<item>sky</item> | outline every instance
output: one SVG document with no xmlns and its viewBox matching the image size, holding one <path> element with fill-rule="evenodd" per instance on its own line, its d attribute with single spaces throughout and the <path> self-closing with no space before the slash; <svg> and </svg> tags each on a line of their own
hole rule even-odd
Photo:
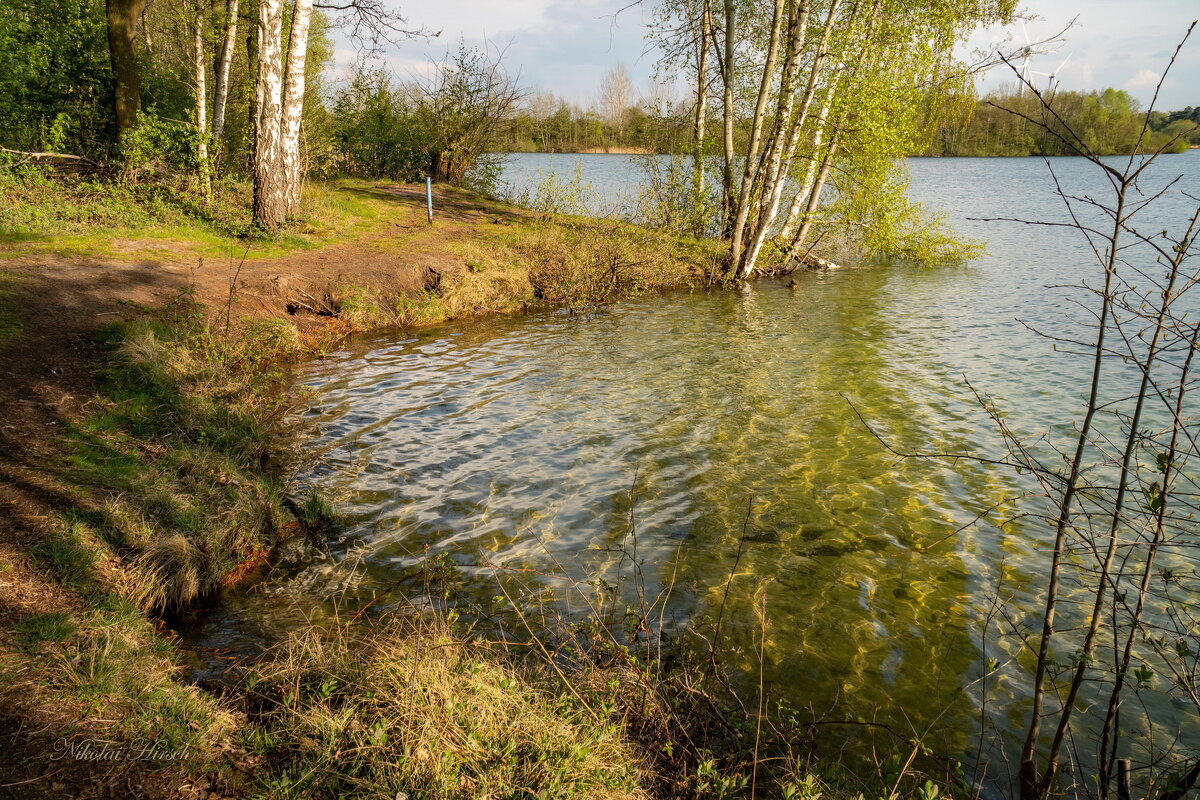
<svg viewBox="0 0 1200 800">
<path fill-rule="evenodd" d="M 654 0 L 630 7 L 630 0 L 440 0 L 434 3 L 400 3 L 410 25 L 441 32 L 437 38 L 411 40 L 386 50 L 383 57 L 400 75 L 419 74 L 461 40 L 476 47 L 486 42 L 494 51 L 502 48 L 504 65 L 519 75 L 522 86 L 555 93 L 584 106 L 594 100 L 606 72 L 622 61 L 642 91 L 648 90 L 657 55 L 647 49 L 644 38 Z M 1074 20 L 1063 41 L 1047 47 L 1056 51 L 1033 58 L 1031 70 L 1057 73 L 1060 87 L 1069 91 L 1121 87 L 1148 106 L 1158 79 L 1189 23 L 1200 16 L 1200 0 L 1026 0 L 1020 7 L 1037 18 L 1025 24 L 1032 41 L 1050 38 Z M 1200 25 L 1164 84 L 1157 107 L 1167 111 L 1200 104 Z M 1025 42 L 1020 26 L 977 31 L 960 50 L 965 58 L 978 48 L 992 51 L 1008 37 L 1012 48 Z M 337 37 L 336 68 L 343 75 L 356 58 L 351 44 Z M 1003 66 L 983 76 L 979 84 L 984 91 L 1013 81 L 1011 73 Z"/>
</svg>

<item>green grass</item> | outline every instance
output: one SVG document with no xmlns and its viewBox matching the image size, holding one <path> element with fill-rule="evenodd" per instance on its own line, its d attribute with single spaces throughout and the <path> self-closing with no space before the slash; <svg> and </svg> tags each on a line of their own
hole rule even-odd
<svg viewBox="0 0 1200 800">
<path fill-rule="evenodd" d="M 644 797 L 642 761 L 617 722 L 601 719 L 552 688 L 550 677 L 503 661 L 480 646 L 458 640 L 447 628 L 388 628 L 360 638 L 350 631 L 312 629 L 298 633 L 276 648 L 266 663 L 251 672 L 251 696 L 259 711 L 243 742 L 269 765 L 259 776 L 256 796 L 285 799 L 411 796 L 439 800 L 464 797 L 612 799 Z"/>
<path fill-rule="evenodd" d="M 297 515 L 300 522 L 307 528 L 311 530 L 329 530 L 340 524 L 342 518 L 337 512 L 335 507 L 318 492 L 314 490 L 308 494 L 304 500 L 297 508 Z"/>
<path fill-rule="evenodd" d="M 30 616 L 17 625 L 18 634 L 27 645 L 34 645 L 42 643 L 62 643 L 68 640 L 74 633 L 77 626 L 71 614 L 64 612 L 49 612 Z"/>
<path fill-rule="evenodd" d="M 37 167 L 0 171 L 0 244 L 11 245 L 3 257 L 13 258 L 32 253 L 50 252 L 67 257 L 127 257 L 132 248 L 149 255 L 187 253 L 194 256 L 223 257 L 252 240 L 254 258 L 268 258 L 363 236 L 380 230 L 382 219 L 396 216 L 395 200 L 364 182 L 346 179 L 306 186 L 302 214 L 282 233 L 264 237 L 251 226 L 249 183 L 223 180 L 215 186 L 211 201 L 206 201 L 185 179 L 167 179 L 149 183 L 123 184 L 119 182 L 58 175 Z"/>
<path fill-rule="evenodd" d="M 183 296 L 159 315 L 107 329 L 102 337 L 112 354 L 101 373 L 103 390 L 89 415 L 72 428 L 64 471 L 68 479 L 96 499 L 79 511 L 63 536 L 43 543 L 41 558 L 54 566 L 69 585 L 80 585 L 87 565 L 77 531 L 85 529 L 121 563 L 122 592 L 146 609 L 177 609 L 222 587 L 247 560 L 259 559 L 274 543 L 285 518 L 282 503 L 285 474 L 279 436 L 288 401 L 286 386 L 291 360 L 299 350 L 294 328 L 282 321 L 240 323 L 229 329 L 211 327 L 200 310 Z"/>
<path fill-rule="evenodd" d="M 114 742 L 153 743 L 158 751 L 166 754 L 188 748 L 192 766 L 215 766 L 219 746 L 227 741 L 232 730 L 231 715 L 216 698 L 175 681 L 176 668 L 172 644 L 154 633 L 139 610 L 116 596 L 106 595 L 78 617 L 58 613 L 38 615 L 25 621 L 20 630 L 27 643 L 41 645 L 36 654 L 40 665 L 20 679 L 18 685 L 78 710 L 85 720 L 92 717 L 117 723 L 106 729 L 106 737 Z"/>
<path fill-rule="evenodd" d="M 34 544 L 29 552 L 38 564 L 56 574 L 60 581 L 71 588 L 86 594 L 95 591 L 94 568 L 100 555 L 100 551 L 88 526 L 68 511 L 62 515 L 60 522 L 52 533 Z"/>
</svg>

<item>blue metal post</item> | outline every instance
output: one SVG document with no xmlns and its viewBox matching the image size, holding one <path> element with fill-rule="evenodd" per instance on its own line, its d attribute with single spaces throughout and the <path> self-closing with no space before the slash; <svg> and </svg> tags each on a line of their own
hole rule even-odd
<svg viewBox="0 0 1200 800">
<path fill-rule="evenodd" d="M 426 182 L 427 209 L 428 217 L 428 221 L 432 226 L 433 220 L 433 211 L 432 188 L 432 181 L 431 177 L 427 177 Z"/>
</svg>

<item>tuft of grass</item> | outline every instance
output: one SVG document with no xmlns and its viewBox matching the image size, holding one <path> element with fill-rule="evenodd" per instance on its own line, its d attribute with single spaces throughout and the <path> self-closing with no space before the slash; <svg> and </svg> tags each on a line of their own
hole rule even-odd
<svg viewBox="0 0 1200 800">
<path fill-rule="evenodd" d="M 297 506 L 297 515 L 301 523 L 310 530 L 323 530 L 331 528 L 340 523 L 341 518 L 333 505 L 314 490 L 309 493 L 302 503 Z"/>
<path fill-rule="evenodd" d="M 20 637 L 27 645 L 36 645 L 42 643 L 64 643 L 74 634 L 77 626 L 71 615 L 65 612 L 48 612 L 30 616 L 18 624 L 17 630 Z"/>
<path fill-rule="evenodd" d="M 420 630 L 386 626 L 364 636 L 345 629 L 300 631 L 276 647 L 267 661 L 251 670 L 251 696 L 258 710 L 244 745 L 267 763 L 258 781 L 261 794 L 278 800 L 407 795 L 435 800 L 465 797 L 543 797 L 614 800 L 645 797 L 640 756 L 624 737 L 619 723 L 595 718 L 585 709 L 547 688 L 547 677 L 506 662 L 481 646 L 454 637 L 448 628 L 432 625 Z"/>
<path fill-rule="evenodd" d="M 103 336 L 113 355 L 103 373 L 104 396 L 88 417 L 76 426 L 67 471 L 74 482 L 90 487 L 103 498 L 87 520 L 96 537 L 121 564 L 121 591 L 144 609 L 179 609 L 232 581 L 246 561 L 257 561 L 272 547 L 285 520 L 282 504 L 286 457 L 279 444 L 289 403 L 286 382 L 292 361 L 304 349 L 293 327 L 285 321 L 211 321 L 186 297 L 181 297 L 161 314 L 108 329 Z M 82 568 L 57 546 L 51 556 L 76 583 Z"/>
<path fill-rule="evenodd" d="M 370 287 L 352 284 L 343 284 L 334 291 L 334 304 L 339 317 L 354 329 L 365 329 L 383 327 L 396 322 L 394 312 L 388 308 L 383 294 L 380 290 Z"/>
<path fill-rule="evenodd" d="M 36 563 L 54 572 L 64 584 L 85 594 L 93 592 L 96 586 L 94 569 L 100 554 L 94 535 L 85 523 L 75 515 L 68 513 L 62 515 L 50 534 L 37 542 L 29 550 Z"/>
</svg>

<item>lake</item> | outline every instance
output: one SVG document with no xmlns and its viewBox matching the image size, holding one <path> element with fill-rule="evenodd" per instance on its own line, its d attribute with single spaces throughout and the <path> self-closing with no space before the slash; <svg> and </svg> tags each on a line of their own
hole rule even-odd
<svg viewBox="0 0 1200 800">
<path fill-rule="evenodd" d="M 1062 221 L 1064 210 L 1041 159 L 912 159 L 910 196 L 943 213 L 961 235 L 987 244 L 987 255 L 964 265 L 934 269 L 884 262 L 796 276 L 797 288 L 768 279 L 734 290 L 681 291 L 626 302 L 585 315 L 554 312 L 456 322 L 415 331 L 359 339 L 306 371 L 320 432 L 320 465 L 304 478 L 334 500 L 350 521 L 326 542 L 293 545 L 273 578 L 257 591 L 227 599 L 197 634 L 212 645 L 265 638 L 334 607 L 357 608 L 431 556 L 444 555 L 461 565 L 462 595 L 485 606 L 496 593 L 496 565 L 506 569 L 509 588 L 537 594 L 566 615 L 584 612 L 578 583 L 603 577 L 625 603 L 669 593 L 659 622 L 670 631 L 722 615 L 735 674 L 756 677 L 763 604 L 766 610 L 764 667 L 771 696 L 831 718 L 877 719 L 921 738 L 939 752 L 973 761 L 982 735 L 987 760 L 1022 730 L 1023 686 L 1018 637 L 996 625 L 993 599 L 1003 593 L 1013 622 L 1034 618 L 1044 588 L 1046 527 L 1017 517 L 1027 478 L 975 462 L 898 458 L 893 450 L 1000 456 L 1005 444 L 969 387 L 996 401 L 1017 433 L 1062 443 L 1078 414 L 1089 364 L 1038 334 L 1079 334 L 1081 291 L 1065 287 L 1098 277 L 1088 245 L 1071 231 L 976 219 L 995 216 Z M 528 185 L 541 171 L 580 176 L 613 202 L 638 186 L 637 160 L 622 156 L 519 155 L 510 160 L 509 179 Z M 1164 732 L 1200 742 L 1193 712 L 1150 696 L 1146 710 Z M 1080 159 L 1050 159 L 1065 187 L 1096 196 L 1105 182 Z M 1200 187 L 1200 151 L 1161 159 L 1150 182 L 1183 173 L 1185 186 Z M 1189 209 L 1175 197 L 1155 212 L 1154 225 L 1167 228 Z M 621 552 L 635 548 L 643 579 L 635 582 Z M 979 680 L 991 658 L 1008 665 L 985 685 Z M 984 691 L 991 711 L 981 728 Z"/>
</svg>

